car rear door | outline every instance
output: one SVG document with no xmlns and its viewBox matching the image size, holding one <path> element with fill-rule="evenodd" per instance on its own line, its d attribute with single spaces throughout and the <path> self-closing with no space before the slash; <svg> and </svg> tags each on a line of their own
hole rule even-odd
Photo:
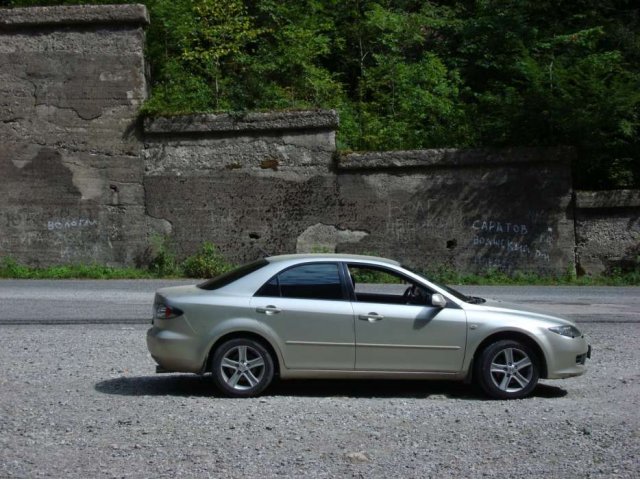
<svg viewBox="0 0 640 480">
<path fill-rule="evenodd" d="M 279 340 L 285 365 L 290 369 L 325 370 L 353 370 L 355 365 L 355 342 L 353 309 L 343 282 L 343 273 L 338 262 L 311 262 L 286 269 L 275 276 L 256 293 L 251 303 L 257 319 Z"/>
</svg>

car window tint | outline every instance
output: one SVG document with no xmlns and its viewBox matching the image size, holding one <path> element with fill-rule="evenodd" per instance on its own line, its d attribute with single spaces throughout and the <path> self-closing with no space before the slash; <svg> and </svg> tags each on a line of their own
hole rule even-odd
<svg viewBox="0 0 640 480">
<path fill-rule="evenodd" d="M 206 290 L 214 290 L 227 285 L 245 276 L 258 270 L 269 263 L 264 259 L 262 259 L 243 265 L 233 270 L 201 283 L 196 287 Z"/>
<path fill-rule="evenodd" d="M 312 264 L 306 264 L 291 268 L 279 274 L 278 279 L 280 286 L 281 297 L 332 300 L 342 300 L 344 299 L 338 265 L 333 263 Z"/>
<path fill-rule="evenodd" d="M 255 296 L 276 297 L 280 297 L 280 290 L 277 275 L 270 280 L 270 281 L 265 284 L 256 292 Z"/>
</svg>

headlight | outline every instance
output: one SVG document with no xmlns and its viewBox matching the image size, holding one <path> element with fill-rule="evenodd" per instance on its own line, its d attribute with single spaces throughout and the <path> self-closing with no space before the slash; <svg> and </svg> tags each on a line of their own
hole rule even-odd
<svg viewBox="0 0 640 480">
<path fill-rule="evenodd" d="M 560 335 L 572 338 L 580 337 L 582 334 L 576 327 L 569 325 L 565 325 L 567 326 L 550 327 L 549 330 Z"/>
</svg>

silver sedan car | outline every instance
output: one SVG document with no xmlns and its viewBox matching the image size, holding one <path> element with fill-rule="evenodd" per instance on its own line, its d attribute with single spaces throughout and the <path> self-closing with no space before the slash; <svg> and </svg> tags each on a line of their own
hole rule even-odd
<svg viewBox="0 0 640 480">
<path fill-rule="evenodd" d="M 153 325 L 147 334 L 147 344 L 159 372 L 209 373 L 219 391 L 230 396 L 245 397 L 260 394 L 277 376 L 281 379 L 304 378 L 365 378 L 452 379 L 476 382 L 488 396 L 501 399 L 522 398 L 531 393 L 540 378 L 559 379 L 583 374 L 592 349 L 574 323 L 560 318 L 524 310 L 507 304 L 468 296 L 432 281 L 393 260 L 357 255 L 322 254 L 273 256 L 250 263 L 198 285 L 162 288 L 155 295 Z"/>
</svg>

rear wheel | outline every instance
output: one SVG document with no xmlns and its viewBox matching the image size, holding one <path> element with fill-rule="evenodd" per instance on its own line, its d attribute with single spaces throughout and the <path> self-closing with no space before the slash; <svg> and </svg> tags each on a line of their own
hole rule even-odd
<svg viewBox="0 0 640 480">
<path fill-rule="evenodd" d="M 515 399 L 525 397 L 531 393 L 536 386 L 539 378 L 539 364 L 535 352 L 526 344 L 513 340 L 501 340 L 487 346 L 481 353 L 476 363 L 476 377 L 482 390 L 490 397 L 500 399 Z"/>
<path fill-rule="evenodd" d="M 270 354 L 262 344 L 252 339 L 246 338 L 237 338 L 225 342 L 216 349 L 211 364 L 211 371 L 214 382 L 220 391 L 229 396 L 238 397 L 251 397 L 259 394 L 270 384 L 273 378 L 274 369 L 273 360 Z"/>
</svg>

